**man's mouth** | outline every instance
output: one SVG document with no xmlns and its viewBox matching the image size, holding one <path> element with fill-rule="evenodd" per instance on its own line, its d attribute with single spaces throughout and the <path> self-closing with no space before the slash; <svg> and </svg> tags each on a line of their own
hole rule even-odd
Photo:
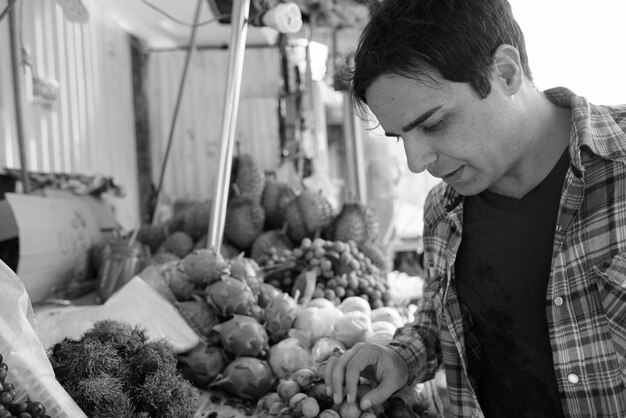
<svg viewBox="0 0 626 418">
<path fill-rule="evenodd" d="M 461 174 L 463 167 L 464 166 L 460 166 L 460 167 L 453 171 L 441 177 L 446 183 L 450 183 L 453 182 L 459 178 Z"/>
</svg>

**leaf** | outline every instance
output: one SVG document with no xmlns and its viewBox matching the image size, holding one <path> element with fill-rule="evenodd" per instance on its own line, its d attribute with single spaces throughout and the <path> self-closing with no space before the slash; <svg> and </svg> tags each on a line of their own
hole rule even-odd
<svg viewBox="0 0 626 418">
<path fill-rule="evenodd" d="M 306 305 L 312 298 L 313 294 L 315 290 L 317 279 L 317 275 L 315 271 L 311 270 L 305 270 L 297 277 L 292 288 L 292 296 L 298 303 L 302 305 Z"/>
</svg>

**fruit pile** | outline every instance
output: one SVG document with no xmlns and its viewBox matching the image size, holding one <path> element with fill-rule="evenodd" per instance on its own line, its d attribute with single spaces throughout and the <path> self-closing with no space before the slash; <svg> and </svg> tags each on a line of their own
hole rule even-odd
<svg viewBox="0 0 626 418">
<path fill-rule="evenodd" d="M 267 252 L 259 259 L 260 265 L 265 271 L 265 282 L 270 284 L 286 292 L 291 292 L 298 277 L 305 271 L 312 271 L 316 277 L 315 286 L 309 298 L 325 298 L 338 305 L 348 297 L 359 296 L 369 302 L 373 309 L 392 305 L 392 299 L 386 277 L 382 274 L 381 269 L 373 260 L 374 256 L 369 256 L 351 240 L 347 242 L 325 240 L 321 238 L 314 239 L 304 238 L 300 246 L 292 250 L 284 249 L 279 253 L 274 247 L 270 247 Z"/>
<path fill-rule="evenodd" d="M 50 418 L 46 413 L 46 408 L 41 402 L 28 399 L 24 401 L 16 402 L 16 391 L 14 385 L 6 381 L 8 366 L 4 361 L 2 354 L 0 354 L 0 418 L 29 418 L 33 417 Z"/>
<path fill-rule="evenodd" d="M 357 397 L 355 402 L 349 402 L 345 399 L 336 405 L 331 397 L 327 395 L 323 376 L 325 364 L 323 363 L 317 366 L 298 369 L 288 377 L 279 381 L 274 391 L 269 392 L 257 401 L 256 412 L 259 418 L 287 417 L 292 418 L 370 418 L 395 417 L 418 418 L 433 417 L 437 415 L 432 413 L 432 400 L 427 400 L 416 396 L 416 400 L 410 405 L 399 395 L 393 396 L 381 405 L 372 406 L 366 410 L 360 410 L 359 401 L 363 395 L 372 389 L 374 383 L 362 377 L 357 388 Z"/>
<path fill-rule="evenodd" d="M 335 211 L 326 197 L 321 192 L 304 188 L 297 193 L 289 185 L 265 173 L 249 154 L 240 154 L 234 158 L 227 208 L 224 221 L 224 236 L 220 248 L 221 255 L 228 260 L 242 254 L 256 261 L 272 277 L 266 281 L 291 294 L 297 277 L 306 270 L 314 271 L 318 280 L 314 289 L 316 297 L 326 297 L 336 303 L 351 295 L 358 295 L 368 299 L 373 307 L 390 305 L 387 282 L 387 275 L 391 268 L 391 258 L 376 242 L 379 227 L 373 211 L 361 203 L 347 202 Z M 193 202 L 178 205 L 173 217 L 163 225 L 142 225 L 137 232 L 137 240 L 151 249 L 149 264 L 161 265 L 168 262 L 181 260 L 195 250 L 207 248 L 207 232 L 210 220 L 211 202 Z"/>
<path fill-rule="evenodd" d="M 173 418 L 193 416 L 198 406 L 198 391 L 192 384 L 181 376 L 177 368 L 177 357 L 172 347 L 167 340 L 149 340 L 146 329 L 116 320 L 99 320 L 78 339 L 66 338 L 49 348 L 48 356 L 58 381 L 86 415 L 90 417 L 152 417 Z"/>
</svg>

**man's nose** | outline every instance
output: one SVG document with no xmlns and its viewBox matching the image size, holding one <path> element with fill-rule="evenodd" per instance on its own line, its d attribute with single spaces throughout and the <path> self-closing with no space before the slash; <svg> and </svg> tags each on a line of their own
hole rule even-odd
<svg viewBox="0 0 626 418">
<path fill-rule="evenodd" d="M 433 163 L 437 161 L 438 156 L 436 151 L 422 139 L 413 136 L 409 137 L 403 138 L 403 142 L 409 170 L 415 173 L 420 173 L 426 170 Z"/>
</svg>

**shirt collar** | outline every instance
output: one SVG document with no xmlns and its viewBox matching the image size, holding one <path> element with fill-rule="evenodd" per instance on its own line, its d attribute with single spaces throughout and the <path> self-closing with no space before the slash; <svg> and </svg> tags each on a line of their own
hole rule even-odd
<svg viewBox="0 0 626 418">
<path fill-rule="evenodd" d="M 626 162 L 626 134 L 616 121 L 610 112 L 610 108 L 605 106 L 596 106 L 590 103 L 586 98 L 577 95 L 568 89 L 562 87 L 558 87 L 544 91 L 547 98 L 557 105 L 571 110 L 572 118 L 572 130 L 570 136 L 570 157 L 572 166 L 580 173 L 584 173 L 584 162 L 580 150 L 587 149 L 593 154 L 604 159 Z"/>
</svg>

